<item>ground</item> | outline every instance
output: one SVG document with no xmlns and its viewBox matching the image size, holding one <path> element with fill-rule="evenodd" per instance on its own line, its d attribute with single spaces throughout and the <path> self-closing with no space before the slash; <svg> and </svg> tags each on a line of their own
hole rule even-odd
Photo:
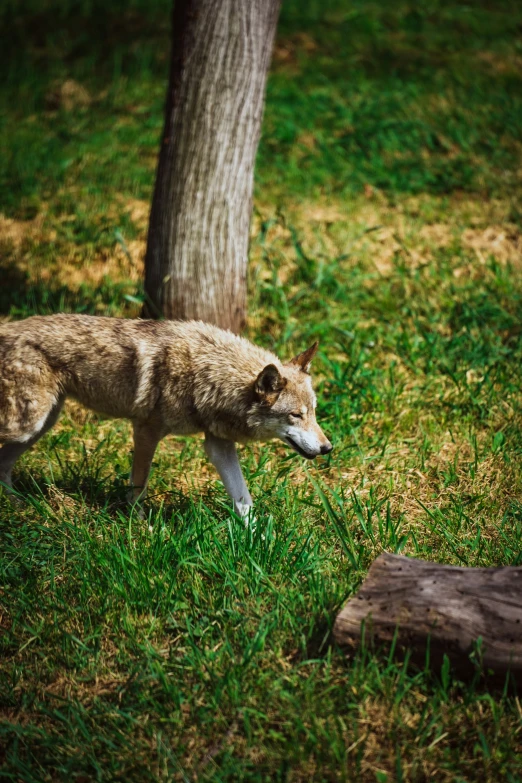
<svg viewBox="0 0 522 783">
<path fill-rule="evenodd" d="M 464 685 L 446 670 L 431 673 L 368 651 L 348 661 L 328 636 L 337 610 L 360 585 L 373 559 L 384 549 L 465 566 L 519 565 L 522 535 L 521 269 L 522 10 L 512 1 L 432 4 L 286 0 L 278 32 L 257 169 L 250 263 L 248 337 L 288 357 L 318 338 L 321 348 L 314 366 L 319 420 L 336 447 L 330 457 L 307 464 L 281 444 L 244 448 L 241 457 L 262 520 L 253 532 L 231 517 L 225 491 L 204 458 L 201 439 L 168 439 L 155 459 L 148 522 L 130 516 L 123 502 L 130 464 L 129 427 L 68 404 L 60 423 L 19 464 L 14 480 L 29 503 L 18 509 L 0 496 L 0 764 L 5 779 L 15 781 L 287 780 L 292 781 L 522 781 L 521 707 L 515 693 L 494 691 L 480 678 Z M 63 310 L 136 316 L 142 302 L 142 266 L 168 65 L 169 1 L 77 2 L 26 0 L 1 10 L 5 38 L 0 81 L 0 251 L 1 257 L 0 318 Z"/>
</svg>

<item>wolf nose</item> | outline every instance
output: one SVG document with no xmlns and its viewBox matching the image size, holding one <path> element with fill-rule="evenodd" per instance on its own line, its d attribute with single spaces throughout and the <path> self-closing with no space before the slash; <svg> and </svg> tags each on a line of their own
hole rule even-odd
<svg viewBox="0 0 522 783">
<path fill-rule="evenodd" d="M 325 455 L 331 452 L 333 448 L 332 444 L 328 441 L 323 445 L 321 447 L 321 454 Z"/>
</svg>

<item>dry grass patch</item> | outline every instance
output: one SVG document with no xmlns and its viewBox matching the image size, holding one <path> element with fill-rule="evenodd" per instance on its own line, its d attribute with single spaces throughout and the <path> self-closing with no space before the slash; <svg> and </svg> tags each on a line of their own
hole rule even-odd
<svg viewBox="0 0 522 783">
<path fill-rule="evenodd" d="M 56 232 L 49 228 L 46 222 L 46 211 L 41 211 L 33 219 L 27 220 L 19 220 L 12 218 L 8 218 L 0 213 L 0 241 L 6 251 L 11 245 L 17 250 L 30 240 L 36 243 L 47 243 L 56 240 Z"/>
<path fill-rule="evenodd" d="M 498 200 L 481 212 L 482 203 L 456 198 L 444 211 L 448 222 L 440 222 L 440 211 L 436 199 L 407 198 L 392 207 L 378 191 L 372 190 L 370 198 L 347 201 L 338 200 L 285 205 L 284 215 L 270 207 L 259 205 L 252 224 L 251 267 L 256 275 L 269 279 L 276 266 L 279 282 L 284 285 L 298 270 L 300 262 L 296 236 L 307 254 L 326 259 L 338 256 L 344 266 L 363 263 L 385 277 L 394 271 L 397 257 L 411 269 L 432 263 L 438 251 L 453 248 L 473 253 L 467 258 L 484 264 L 489 258 L 518 267 L 522 264 L 522 239 L 518 226 L 508 220 L 511 204 Z M 138 233 L 136 238 L 115 239 L 112 246 L 81 247 L 60 237 L 60 227 L 69 217 L 52 218 L 45 210 L 31 220 L 17 220 L 0 216 L 0 241 L 11 264 L 27 277 L 28 281 L 77 291 L 81 285 L 99 286 L 103 281 L 141 283 L 143 275 L 149 205 L 142 200 L 118 198 L 115 203 L 128 215 Z M 455 275 L 473 274 L 469 263 L 462 265 L 462 257 L 455 252 Z M 439 219 L 432 222 L 429 215 L 435 210 Z M 496 221 L 488 225 L 489 218 Z"/>
<path fill-rule="evenodd" d="M 522 260 L 522 241 L 520 231 L 509 219 L 511 203 L 497 200 L 484 206 L 481 200 L 454 198 L 448 206 L 441 210 L 441 199 L 408 197 L 391 206 L 380 192 L 372 189 L 367 199 L 346 201 L 318 201 L 285 205 L 284 217 L 272 208 L 259 206 L 252 228 L 253 243 L 251 257 L 252 262 L 266 267 L 260 274 L 270 275 L 276 263 L 280 282 L 285 283 L 298 266 L 299 258 L 296 252 L 294 229 L 308 254 L 327 258 L 348 256 L 347 264 L 362 262 L 370 265 L 381 275 L 388 276 L 395 268 L 397 256 L 401 255 L 401 261 L 412 269 L 431 263 L 439 250 L 456 249 L 473 250 L 475 258 L 482 263 L 492 257 L 500 263 L 510 263 L 518 267 Z M 455 252 L 454 263 L 458 274 L 462 274 L 462 259 Z M 256 242 L 264 223 L 266 228 L 261 245 Z M 440 222 L 441 211 L 447 216 L 447 222 Z M 504 219 L 489 226 L 486 221 Z M 437 220 L 431 220 L 431 214 L 437 215 Z"/>
</svg>

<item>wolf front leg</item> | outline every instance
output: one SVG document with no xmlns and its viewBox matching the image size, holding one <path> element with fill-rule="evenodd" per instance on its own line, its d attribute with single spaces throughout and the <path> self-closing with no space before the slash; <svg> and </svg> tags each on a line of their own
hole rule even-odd
<svg viewBox="0 0 522 783">
<path fill-rule="evenodd" d="M 247 524 L 252 517 L 252 508 L 253 502 L 241 470 L 235 445 L 233 442 L 219 438 L 209 433 L 205 433 L 205 450 L 209 459 L 216 469 L 229 495 L 233 501 L 235 511 Z"/>
<path fill-rule="evenodd" d="M 130 503 L 138 503 L 146 497 L 148 480 L 152 461 L 158 444 L 165 434 L 164 430 L 155 423 L 147 421 L 148 422 L 133 422 L 134 446 L 134 453 L 129 493 L 128 494 L 128 499 Z"/>
</svg>

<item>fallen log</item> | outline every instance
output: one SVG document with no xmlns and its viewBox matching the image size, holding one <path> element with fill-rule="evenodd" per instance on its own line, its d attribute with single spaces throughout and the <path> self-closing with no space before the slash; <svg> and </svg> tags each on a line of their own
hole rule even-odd
<svg viewBox="0 0 522 783">
<path fill-rule="evenodd" d="M 336 618 L 333 634 L 338 645 L 354 650 L 364 644 L 372 648 L 394 644 L 398 652 L 410 651 L 413 661 L 423 666 L 429 653 L 429 664 L 439 668 L 446 653 L 459 676 L 468 677 L 480 669 L 496 681 L 504 681 L 508 670 L 517 682 L 522 682 L 522 567 L 470 568 L 441 565 L 385 552 L 375 560 L 357 595 L 349 600 Z"/>
</svg>

